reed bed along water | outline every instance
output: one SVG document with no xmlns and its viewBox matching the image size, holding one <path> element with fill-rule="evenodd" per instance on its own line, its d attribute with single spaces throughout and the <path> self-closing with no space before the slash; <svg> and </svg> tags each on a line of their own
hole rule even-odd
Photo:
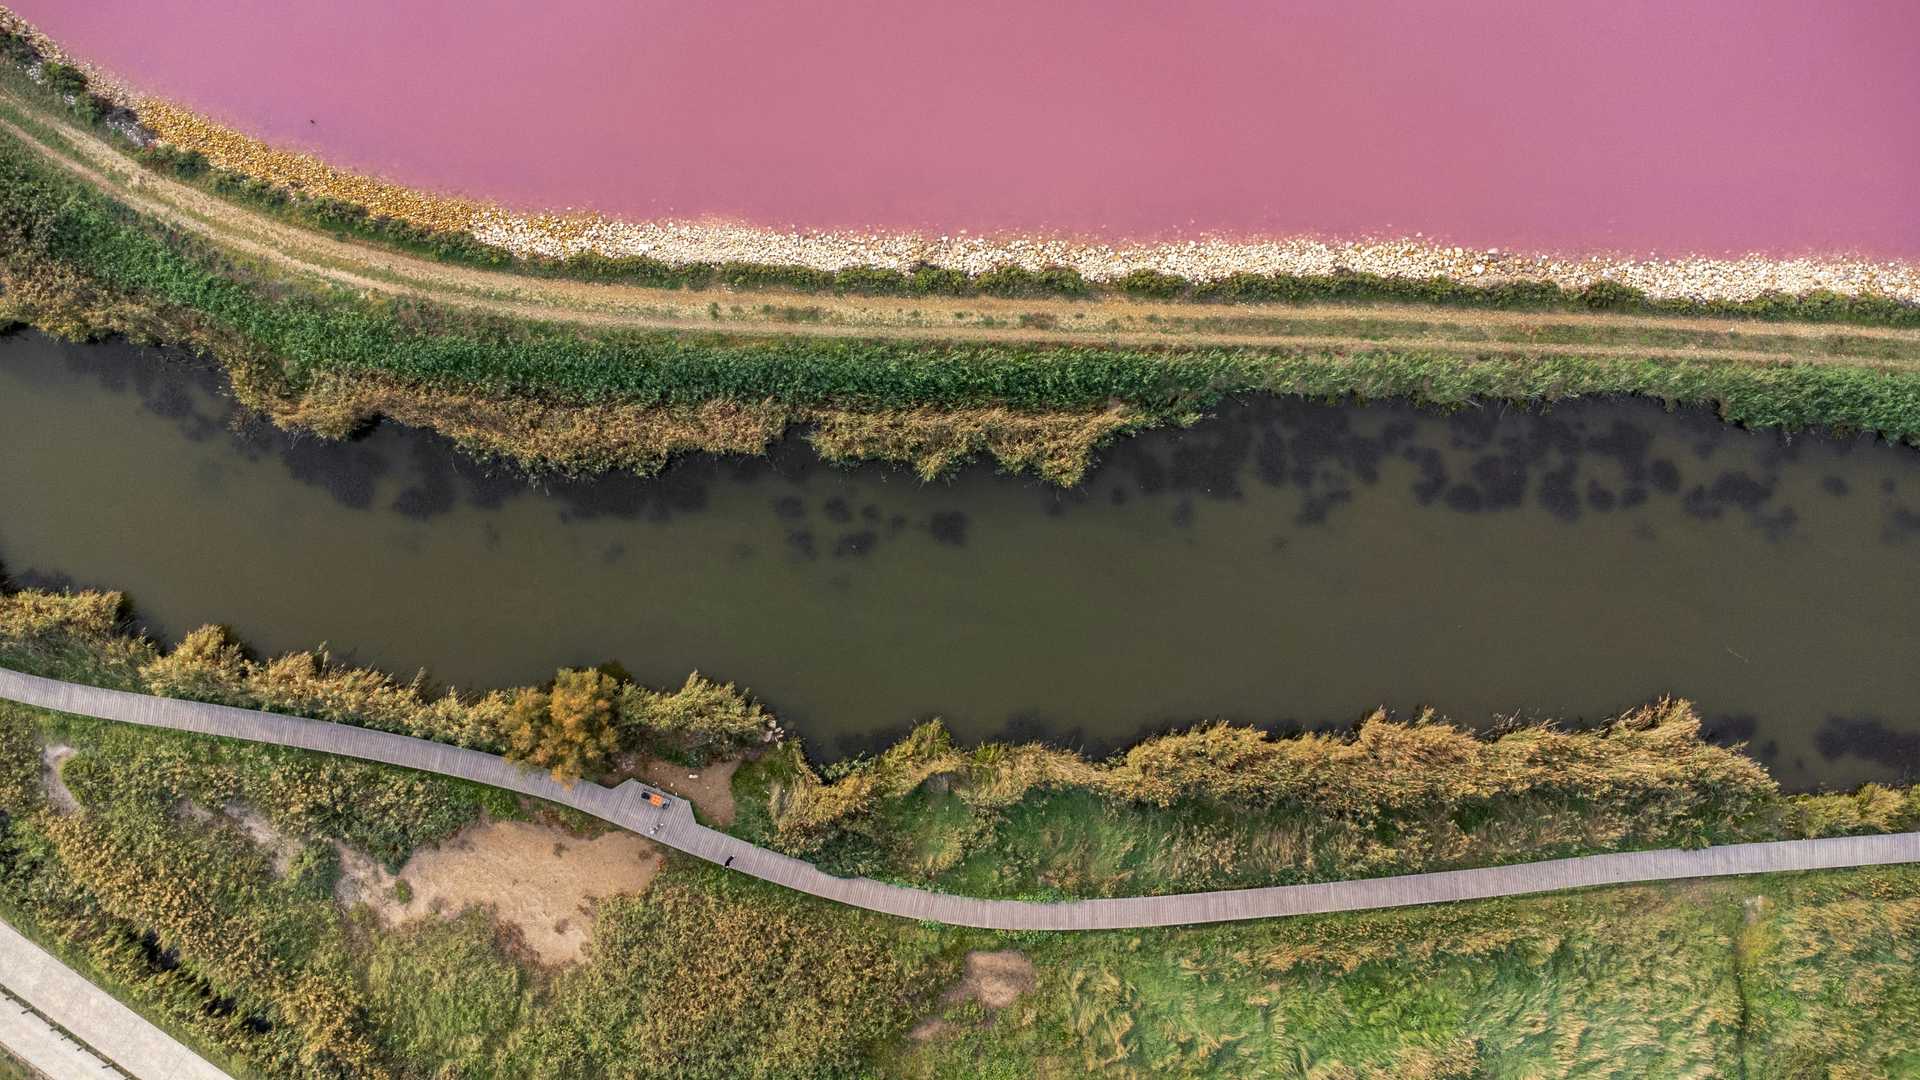
<svg viewBox="0 0 1920 1080">
<path fill-rule="evenodd" d="M 571 779 L 607 775 L 619 754 L 639 753 L 698 764 L 745 753 L 754 759 L 736 775 L 742 836 L 815 859 L 836 872 L 875 875 L 988 895 L 1116 895 L 1324 880 L 1600 851 L 1900 830 L 1920 823 L 1920 791 L 1868 785 L 1853 793 L 1787 797 L 1753 758 L 1703 740 L 1699 718 L 1686 702 L 1666 700 L 1585 731 L 1533 724 L 1480 736 L 1425 715 L 1406 722 L 1373 715 L 1351 735 L 1272 736 L 1247 727 L 1211 723 L 1148 739 L 1105 763 L 1037 743 L 958 747 L 938 722 L 924 724 L 880 755 L 816 769 L 774 719 L 740 690 L 692 675 L 682 687 L 662 691 L 636 685 L 617 669 L 565 670 L 548 685 L 462 694 L 334 662 L 324 650 L 255 660 L 219 626 L 192 631 L 170 652 L 126 632 L 126 605 L 120 594 L 23 590 L 0 596 L 0 662 L 18 668 L 152 693 L 306 715 L 506 753 Z"/>
</svg>

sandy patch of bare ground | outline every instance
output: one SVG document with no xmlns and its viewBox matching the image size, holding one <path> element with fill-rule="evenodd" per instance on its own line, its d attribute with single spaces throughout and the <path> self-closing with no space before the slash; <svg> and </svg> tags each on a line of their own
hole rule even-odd
<svg viewBox="0 0 1920 1080">
<path fill-rule="evenodd" d="M 970 1004 L 976 1005 L 987 1017 L 1011 1005 L 1022 996 L 1033 990 L 1037 982 L 1035 964 L 1018 950 L 991 951 L 973 951 L 966 956 L 963 977 L 942 995 L 937 1012 L 922 1021 L 909 1031 L 908 1038 L 917 1041 L 930 1041 L 950 1033 L 958 1024 L 950 1017 L 957 1009 Z"/>
<path fill-rule="evenodd" d="M 75 749 L 68 744 L 47 744 L 42 751 L 42 781 L 49 802 L 56 812 L 62 814 L 71 814 L 81 809 L 81 805 L 63 780 L 60 770 L 64 763 L 76 753 Z"/>
<path fill-rule="evenodd" d="M 601 899 L 644 890 L 662 865 L 659 851 L 642 837 L 616 830 L 585 840 L 553 826 L 513 821 L 487 821 L 469 827 L 441 846 L 416 851 L 396 876 L 361 852 L 341 846 L 341 871 L 335 895 L 347 907 L 365 903 L 382 924 L 392 928 L 433 916 L 450 918 L 471 907 L 485 907 L 516 934 L 521 944 L 542 964 L 558 967 L 580 959 L 591 937 L 595 905 Z"/>
<path fill-rule="evenodd" d="M 743 759 L 736 758 L 713 762 L 703 767 L 695 768 L 653 758 L 636 758 L 622 763 L 623 772 L 650 785 L 687 799 L 705 821 L 720 828 L 733 824 L 736 811 L 731 781 Z"/>
</svg>

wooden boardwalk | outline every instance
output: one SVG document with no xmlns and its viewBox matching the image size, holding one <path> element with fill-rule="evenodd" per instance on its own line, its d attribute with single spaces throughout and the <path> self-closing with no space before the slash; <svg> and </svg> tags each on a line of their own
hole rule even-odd
<svg viewBox="0 0 1920 1080">
<path fill-rule="evenodd" d="M 1920 862 L 1920 832 L 1731 845 L 1703 849 L 1639 851 L 1490 867 L 1324 883 L 1131 898 L 1039 902 L 974 899 L 828 874 L 809 864 L 697 824 L 686 801 L 667 795 L 665 807 L 652 806 L 647 796 L 666 794 L 629 780 L 612 789 L 585 781 L 569 787 L 494 755 L 364 728 L 211 704 L 136 694 L 65 682 L 0 669 L 0 698 L 83 716 L 332 753 L 475 781 L 572 807 L 696 857 L 809 894 L 868 910 L 947 924 L 1007 930 L 1083 930 L 1155 927 L 1425 904 L 1649 881 Z"/>
</svg>

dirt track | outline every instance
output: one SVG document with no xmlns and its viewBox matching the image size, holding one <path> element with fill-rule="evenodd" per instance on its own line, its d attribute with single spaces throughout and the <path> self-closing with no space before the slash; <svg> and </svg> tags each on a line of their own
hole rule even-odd
<svg viewBox="0 0 1920 1080">
<path fill-rule="evenodd" d="M 1480 311 L 1399 305 L 1238 305 L 1151 303 L 1105 298 L 1091 300 L 843 296 L 774 291 L 676 290 L 564 280 L 463 267 L 345 241 L 298 227 L 147 170 L 92 133 L 53 119 L 0 92 L 0 130 L 135 209 L 277 273 L 372 294 L 415 297 L 454 307 L 531 320 L 614 328 L 683 330 L 748 335 L 1189 347 L 1222 346 L 1298 350 L 1358 351 L 1386 346 L 1471 354 L 1618 356 L 1773 364 L 1815 361 L 1903 367 L 1920 366 L 1920 331 L 1888 328 L 1595 314 Z M 1870 359 L 1834 353 L 1864 344 L 1876 350 Z M 1632 341 L 1638 333 L 1660 341 Z"/>
</svg>

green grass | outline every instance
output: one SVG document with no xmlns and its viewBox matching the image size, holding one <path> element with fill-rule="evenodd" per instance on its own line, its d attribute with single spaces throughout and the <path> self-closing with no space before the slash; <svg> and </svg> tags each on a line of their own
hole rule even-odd
<svg viewBox="0 0 1920 1080">
<path fill-rule="evenodd" d="M 380 1020 L 386 1046 L 399 1060 L 437 1064 L 451 1076 L 488 1072 L 506 1034 L 518 1027 L 532 1007 L 534 977 L 523 970 L 500 944 L 500 930 L 483 912 L 475 911 L 448 920 L 429 920 L 396 932 L 376 934 L 366 960 L 365 979 L 368 1007 Z"/>
<path fill-rule="evenodd" d="M 1878 929 L 1864 933 L 1846 920 L 1856 910 L 1890 904 L 1911 908 L 1920 890 L 1920 871 L 1903 868 L 1590 891 L 1571 895 L 1147 934 L 1063 937 L 1025 946 L 1039 966 L 1042 983 L 1032 999 L 992 1017 L 962 1017 L 954 1037 L 897 1049 L 884 1074 L 908 1077 L 1379 1077 L 1718 1076 L 1908 1075 L 1920 1047 L 1909 951 L 1920 941 L 1910 921 L 1894 929 L 1884 915 L 1867 920 Z M 1801 955 L 1803 977 L 1827 989 L 1827 996 L 1797 1000 L 1753 990 L 1773 981 L 1772 960 L 1736 951 L 1737 940 L 1758 933 L 1784 935 Z M 1809 922 L 1834 927 L 1829 939 L 1807 934 Z M 1771 1038 L 1792 1017 L 1792 1032 Z M 1749 924 L 1756 903 L 1765 916 Z"/>
<path fill-rule="evenodd" d="M 1920 1074 L 1920 922 L 1920 896 L 1914 891 L 1912 868 L 1884 875 L 1802 876 L 1788 896 L 1773 893 L 1744 909 L 1738 946 L 1744 969 L 1742 982 L 1751 1016 L 1744 1043 L 1750 1076 L 1819 1075 L 1835 1061 L 1854 1071 L 1829 1075 L 1906 1077 Z"/>
<path fill-rule="evenodd" d="M 38 1080 L 37 1074 L 29 1071 L 25 1063 L 7 1051 L 5 1047 L 0 1047 L 0 1080 Z"/>
</svg>

